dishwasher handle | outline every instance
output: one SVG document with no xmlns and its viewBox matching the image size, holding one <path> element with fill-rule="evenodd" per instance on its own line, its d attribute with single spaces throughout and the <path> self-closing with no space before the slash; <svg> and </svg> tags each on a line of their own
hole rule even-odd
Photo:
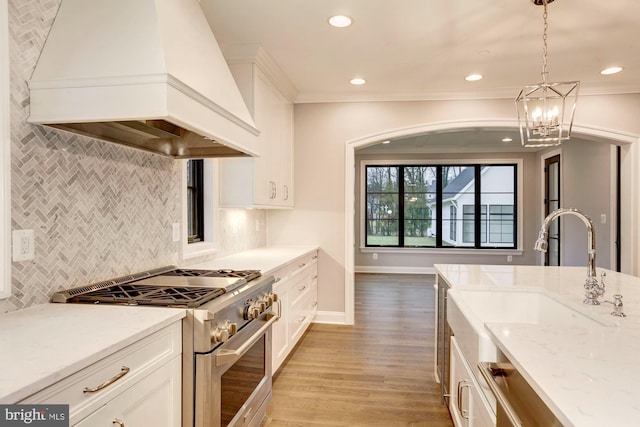
<svg viewBox="0 0 640 427">
<path fill-rule="evenodd" d="M 489 388 L 496 399 L 497 405 L 496 415 L 497 421 L 496 427 L 506 426 L 504 427 L 522 427 L 523 424 L 510 402 L 508 398 L 499 387 L 497 382 L 499 378 L 508 375 L 508 371 L 498 366 L 494 363 L 486 362 L 479 362 L 478 367 Z"/>
</svg>

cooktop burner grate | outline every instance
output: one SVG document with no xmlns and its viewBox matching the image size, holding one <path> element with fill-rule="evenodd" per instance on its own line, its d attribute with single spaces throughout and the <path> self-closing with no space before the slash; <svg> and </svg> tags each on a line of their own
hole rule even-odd
<svg viewBox="0 0 640 427">
<path fill-rule="evenodd" d="M 137 285 L 133 284 L 116 285 L 106 288 L 93 291 L 73 297 L 69 302 L 84 303 L 101 303 L 135 305 L 150 305 L 195 308 L 223 294 L 225 290 L 219 289 L 213 289 L 209 287 L 169 287 Z"/>
<path fill-rule="evenodd" d="M 174 276 L 197 277 L 216 277 L 239 278 L 243 278 L 247 281 L 253 280 L 261 275 L 260 270 L 232 270 L 228 269 L 212 270 L 181 269 L 176 269 L 160 274 L 163 276 Z"/>
</svg>

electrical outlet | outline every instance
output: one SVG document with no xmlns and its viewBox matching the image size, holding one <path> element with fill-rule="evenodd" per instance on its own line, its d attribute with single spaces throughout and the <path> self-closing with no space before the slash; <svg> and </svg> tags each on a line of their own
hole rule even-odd
<svg viewBox="0 0 640 427">
<path fill-rule="evenodd" d="M 607 222 L 607 215 L 605 214 L 601 214 L 600 216 L 600 220 L 601 224 L 606 224 Z"/>
<path fill-rule="evenodd" d="M 172 226 L 172 238 L 173 242 L 179 242 L 180 240 L 180 223 L 173 223 Z"/>
<path fill-rule="evenodd" d="M 13 254 L 13 262 L 33 260 L 35 256 L 34 239 L 34 230 L 30 229 L 26 230 L 15 230 L 12 232 Z"/>
<path fill-rule="evenodd" d="M 377 253 L 373 253 L 372 256 L 373 260 L 377 260 L 378 259 L 378 255 Z"/>
<path fill-rule="evenodd" d="M 513 256 L 509 255 L 507 257 L 507 262 L 512 262 L 512 257 Z"/>
</svg>

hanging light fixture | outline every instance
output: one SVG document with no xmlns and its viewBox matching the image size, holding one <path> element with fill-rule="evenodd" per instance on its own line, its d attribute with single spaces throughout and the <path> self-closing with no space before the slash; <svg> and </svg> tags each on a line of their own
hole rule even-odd
<svg viewBox="0 0 640 427">
<path fill-rule="evenodd" d="M 555 0 L 532 0 L 534 5 L 544 5 L 543 55 L 542 82 L 537 84 L 524 86 L 516 99 L 519 126 L 521 135 L 522 145 L 526 147 L 541 147 L 558 145 L 570 138 L 579 86 L 579 81 L 551 83 L 547 81 L 549 75 L 547 61 L 547 31 L 548 27 L 547 18 L 547 4 Z"/>
</svg>

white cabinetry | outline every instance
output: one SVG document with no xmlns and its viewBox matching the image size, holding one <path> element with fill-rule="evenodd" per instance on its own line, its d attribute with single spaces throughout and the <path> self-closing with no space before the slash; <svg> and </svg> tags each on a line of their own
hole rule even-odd
<svg viewBox="0 0 640 427">
<path fill-rule="evenodd" d="M 182 358 L 181 321 L 175 323 L 85 368 L 31 396 L 19 403 L 69 404 L 70 418 L 70 425 L 79 426 L 100 426 L 123 425 L 128 427 L 145 426 L 175 427 L 181 424 L 181 382 Z"/>
<path fill-rule="evenodd" d="M 263 50 L 259 49 L 252 58 L 230 60 L 230 68 L 257 127 L 260 132 L 259 138 L 259 149 L 260 157 L 248 158 L 233 158 L 221 159 L 219 163 L 220 191 L 220 205 L 226 207 L 243 207 L 282 208 L 293 207 L 294 202 L 293 173 L 293 106 L 290 85 L 286 79 L 280 75 L 279 69 Z"/>
<path fill-rule="evenodd" d="M 274 274 L 277 281 L 274 285 L 274 291 L 280 299 L 281 318 L 272 326 L 272 347 L 273 373 L 277 370 L 297 343 L 315 317 L 317 310 L 317 260 L 318 254 L 316 250 L 278 269 Z"/>
<path fill-rule="evenodd" d="M 488 403 L 480 393 L 480 388 L 471 368 L 469 366 L 459 347 L 455 337 L 452 337 L 450 348 L 451 353 L 450 364 L 450 393 L 449 408 L 455 427 L 491 427 L 496 425 L 495 417 L 492 413 Z"/>
</svg>

